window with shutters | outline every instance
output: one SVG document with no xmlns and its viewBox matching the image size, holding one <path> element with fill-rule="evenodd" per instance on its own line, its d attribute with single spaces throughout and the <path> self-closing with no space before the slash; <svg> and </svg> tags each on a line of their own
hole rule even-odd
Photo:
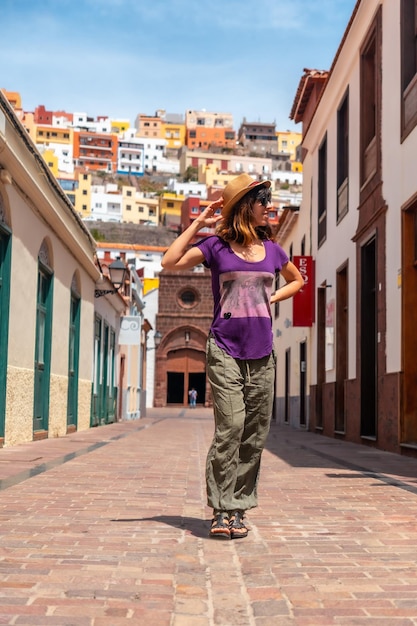
<svg viewBox="0 0 417 626">
<path fill-rule="evenodd" d="M 382 27 L 381 9 L 379 10 L 366 39 L 361 51 L 360 77 L 361 83 L 360 108 L 360 131 L 361 167 L 360 176 L 361 190 L 370 183 L 380 169 L 380 137 L 381 103 L 381 49 Z"/>
<path fill-rule="evenodd" d="M 337 223 L 341 220 L 348 211 L 348 191 L 349 169 L 349 126 L 348 122 L 349 114 L 349 95 L 347 91 L 338 110 L 337 117 Z"/>
<path fill-rule="evenodd" d="M 317 244 L 319 248 L 326 240 L 327 228 L 327 135 L 321 145 L 318 154 L 318 240 Z"/>
</svg>

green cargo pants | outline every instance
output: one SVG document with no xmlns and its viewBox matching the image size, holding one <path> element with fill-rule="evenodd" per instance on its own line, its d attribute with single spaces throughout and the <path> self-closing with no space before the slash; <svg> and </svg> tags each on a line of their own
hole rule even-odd
<svg viewBox="0 0 417 626">
<path fill-rule="evenodd" d="M 254 360 L 238 360 L 226 354 L 215 342 L 214 338 L 209 336 L 207 343 L 207 372 L 212 392 L 215 423 L 215 433 L 207 455 L 206 470 L 207 501 L 209 506 L 218 511 L 248 510 L 257 506 L 257 487 L 261 456 L 269 431 L 273 405 L 275 370 L 275 353 L 263 358 Z"/>
</svg>

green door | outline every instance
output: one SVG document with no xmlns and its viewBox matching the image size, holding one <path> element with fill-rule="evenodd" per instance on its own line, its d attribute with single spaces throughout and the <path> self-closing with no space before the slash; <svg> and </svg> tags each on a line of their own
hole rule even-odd
<svg viewBox="0 0 417 626">
<path fill-rule="evenodd" d="M 10 274 L 11 238 L 9 233 L 0 228 L 0 339 L 0 434 L 0 439 L 4 439 L 5 429 L 5 415 L 6 393 L 7 369 L 8 335 L 9 311 L 10 287 Z"/>
<path fill-rule="evenodd" d="M 109 329 L 108 325 L 104 322 L 103 335 L 103 352 L 102 356 L 103 362 L 100 405 L 100 423 L 103 424 L 108 422 L 108 401 L 109 391 L 108 387 L 109 383 Z"/>
<path fill-rule="evenodd" d="M 52 317 L 52 285 L 53 287 L 52 274 L 39 262 L 38 277 L 37 302 L 36 333 L 34 373 L 35 377 L 34 386 L 34 403 L 33 430 L 34 434 L 40 431 L 48 431 L 49 406 L 50 367 L 51 351 Z"/>
<path fill-rule="evenodd" d="M 94 426 L 114 422 L 116 418 L 117 390 L 115 383 L 115 334 L 114 330 L 110 328 L 108 324 L 96 316 L 95 323 L 94 375 L 92 394 L 91 411 L 91 425 Z"/>
<path fill-rule="evenodd" d="M 115 365 L 116 367 L 115 356 L 115 333 L 113 329 L 110 329 L 109 340 L 109 345 L 108 368 L 109 372 L 108 391 L 107 420 L 105 420 L 109 423 L 116 421 L 117 387 L 115 383 L 116 377 Z"/>
<path fill-rule="evenodd" d="M 101 339 L 102 329 L 102 321 L 100 317 L 96 315 L 95 320 L 94 351 L 94 375 L 92 388 L 91 405 L 91 418 L 90 422 L 91 426 L 98 426 L 100 419 L 100 402 L 101 392 L 100 394 L 101 386 L 101 347 L 102 343 Z"/>
<path fill-rule="evenodd" d="M 67 419 L 67 427 L 72 426 L 77 428 L 78 406 L 78 388 L 79 366 L 79 351 L 80 329 L 80 298 L 72 292 L 71 296 L 70 315 L 69 338 L 69 354 L 68 377 Z"/>
</svg>

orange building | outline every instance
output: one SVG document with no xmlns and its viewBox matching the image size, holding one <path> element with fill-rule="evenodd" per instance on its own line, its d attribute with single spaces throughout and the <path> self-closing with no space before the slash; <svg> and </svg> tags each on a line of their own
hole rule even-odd
<svg viewBox="0 0 417 626">
<path fill-rule="evenodd" d="M 163 138 L 163 131 L 164 121 L 161 115 L 150 116 L 143 114 L 139 114 L 136 119 L 136 128 L 138 137 Z"/>
<path fill-rule="evenodd" d="M 74 131 L 73 153 L 74 159 L 74 164 L 87 170 L 115 172 L 117 168 L 117 153 L 118 141 L 117 134 L 99 133 L 84 131 Z"/>
<path fill-rule="evenodd" d="M 16 92 L 8 91 L 5 89 L 1 89 L 0 91 L 3 93 L 14 110 L 18 110 L 22 109 L 21 97 L 19 92 Z"/>
<path fill-rule="evenodd" d="M 185 126 L 186 124 L 186 144 L 189 149 L 196 149 L 209 150 L 215 148 L 227 148 L 232 149 L 236 147 L 236 134 L 233 128 L 233 116 L 228 113 L 211 113 L 204 111 L 196 111 L 190 110 L 186 112 Z"/>
</svg>

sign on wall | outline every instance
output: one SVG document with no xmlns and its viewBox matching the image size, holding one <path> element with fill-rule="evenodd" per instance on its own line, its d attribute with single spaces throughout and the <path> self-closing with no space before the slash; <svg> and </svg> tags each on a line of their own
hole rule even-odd
<svg viewBox="0 0 417 626">
<path fill-rule="evenodd" d="M 140 345 L 141 341 L 141 318 L 138 316 L 125 316 L 121 318 L 120 325 L 119 337 L 118 341 L 119 345 Z"/>
<path fill-rule="evenodd" d="M 325 335 L 326 339 L 325 356 L 325 367 L 326 371 L 331 371 L 334 367 L 334 342 L 335 320 L 335 300 L 333 299 L 326 303 L 326 326 Z"/>
<path fill-rule="evenodd" d="M 294 256 L 293 261 L 302 276 L 304 280 L 304 286 L 293 298 L 293 327 L 311 327 L 315 320 L 315 263 L 312 256 Z"/>
</svg>

